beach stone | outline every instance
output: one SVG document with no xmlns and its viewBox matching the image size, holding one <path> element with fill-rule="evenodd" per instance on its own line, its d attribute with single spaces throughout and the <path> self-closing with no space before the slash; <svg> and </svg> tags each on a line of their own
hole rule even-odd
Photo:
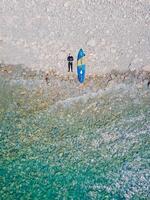
<svg viewBox="0 0 150 200">
<path fill-rule="evenodd" d="M 24 91 L 23 91 L 19 94 L 24 95 L 28 93 Z"/>
<path fill-rule="evenodd" d="M 68 1 L 64 3 L 64 7 L 67 8 L 71 5 L 71 1 Z"/>
<path fill-rule="evenodd" d="M 96 46 L 96 42 L 95 38 L 90 39 L 87 43 L 87 45 L 91 47 L 95 47 Z"/>
<path fill-rule="evenodd" d="M 58 55 L 58 57 L 61 61 L 62 60 L 66 59 L 66 53 L 61 51 Z"/>
<path fill-rule="evenodd" d="M 103 38 L 101 41 L 101 45 L 105 45 L 106 44 L 106 40 Z"/>
<path fill-rule="evenodd" d="M 113 74 L 111 74 L 111 78 L 114 79 L 117 77 Z"/>
<path fill-rule="evenodd" d="M 147 65 L 142 68 L 145 72 L 150 72 L 150 65 Z"/>
</svg>

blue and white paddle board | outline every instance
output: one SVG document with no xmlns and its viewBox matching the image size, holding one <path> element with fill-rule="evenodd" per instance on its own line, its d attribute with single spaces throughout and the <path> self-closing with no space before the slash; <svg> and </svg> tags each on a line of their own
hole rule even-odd
<svg viewBox="0 0 150 200">
<path fill-rule="evenodd" d="M 82 50 L 84 49 L 80 49 L 78 53 L 77 60 L 77 71 L 78 79 L 80 83 L 83 83 L 85 79 L 85 71 L 86 67 L 84 59 L 85 55 L 84 51 Z"/>
</svg>

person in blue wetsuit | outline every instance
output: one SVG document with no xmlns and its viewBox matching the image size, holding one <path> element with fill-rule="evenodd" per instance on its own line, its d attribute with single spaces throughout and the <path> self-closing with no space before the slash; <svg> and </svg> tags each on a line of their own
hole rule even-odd
<svg viewBox="0 0 150 200">
<path fill-rule="evenodd" d="M 74 60 L 73 56 L 71 56 L 70 52 L 67 58 L 68 64 L 68 72 L 71 72 L 69 71 L 73 72 L 73 60 Z"/>
</svg>

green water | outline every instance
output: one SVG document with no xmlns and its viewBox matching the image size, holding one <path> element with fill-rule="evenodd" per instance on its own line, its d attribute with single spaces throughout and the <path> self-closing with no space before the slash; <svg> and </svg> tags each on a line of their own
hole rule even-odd
<svg viewBox="0 0 150 200">
<path fill-rule="evenodd" d="M 0 193 L 1 199 L 5 200 L 10 199 L 14 200 L 23 199 L 37 199 L 41 200 L 46 199 L 55 200 L 121 200 L 129 199 L 138 200 L 146 200 L 150 199 L 149 187 L 150 183 L 150 92 L 146 89 L 138 89 L 134 86 L 124 86 L 111 90 L 111 89 L 95 94 L 86 95 L 82 97 L 70 99 L 50 106 L 44 110 L 39 110 L 32 112 L 27 112 L 24 97 L 19 96 L 20 101 L 25 105 L 21 107 L 16 106 L 18 97 L 10 92 L 15 90 L 7 84 L 1 90 L 1 113 L 0 117 L 1 153 L 1 174 Z M 15 88 L 16 94 L 18 90 Z"/>
</svg>

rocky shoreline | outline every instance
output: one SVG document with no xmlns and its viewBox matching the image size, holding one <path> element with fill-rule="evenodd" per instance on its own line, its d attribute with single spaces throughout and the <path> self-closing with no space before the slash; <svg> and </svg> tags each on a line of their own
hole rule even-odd
<svg viewBox="0 0 150 200">
<path fill-rule="evenodd" d="M 7 65 L 1 64 L 0 66 L 1 98 L 5 95 L 5 99 L 12 99 L 13 105 L 15 105 L 16 109 L 22 110 L 30 113 L 46 109 L 50 106 L 55 104 L 60 101 L 63 101 L 70 98 L 74 98 L 79 96 L 88 95 L 99 92 L 100 90 L 104 90 L 108 88 L 113 89 L 119 84 L 123 84 L 127 85 L 130 84 L 129 88 L 130 87 L 136 86 L 136 88 L 142 89 L 143 87 L 148 88 L 148 82 L 150 79 L 150 71 L 146 70 L 134 71 L 129 70 L 124 72 L 121 72 L 114 70 L 107 74 L 101 75 L 91 74 L 87 74 L 84 84 L 80 84 L 75 73 L 64 75 L 57 73 L 55 70 L 51 69 L 48 71 L 41 70 L 39 71 L 32 70 L 21 65 Z M 4 110 L 5 104 L 5 100 L 2 104 L 1 109 Z M 48 82 L 46 82 L 45 77 L 46 74 L 48 74 Z"/>
<path fill-rule="evenodd" d="M 65 81 L 71 80 L 75 80 L 76 78 L 76 73 L 70 74 L 69 73 L 63 74 L 56 71 L 55 69 L 51 68 L 48 70 L 37 70 L 24 67 L 26 66 L 20 65 L 4 64 L 0 63 L 0 74 L 3 75 L 10 75 L 14 77 L 14 75 L 22 77 L 25 79 L 29 79 L 33 78 L 33 79 L 37 77 L 41 78 L 48 74 L 50 78 L 51 76 Z M 128 70 L 121 71 L 114 69 L 111 70 L 110 73 L 102 74 L 87 74 L 86 77 L 86 81 L 88 81 L 91 79 L 95 80 L 98 79 L 102 79 L 107 81 L 105 82 L 114 81 L 112 80 L 122 81 L 130 79 L 134 79 L 144 82 L 142 81 L 149 80 L 150 78 L 150 66 L 148 65 L 138 69 L 132 69 L 128 68 Z"/>
<path fill-rule="evenodd" d="M 78 83 L 76 73 L 70 73 L 62 74 L 51 68 L 47 71 L 43 70 L 33 70 L 29 68 L 27 68 L 22 65 L 1 64 L 0 65 L 0 75 L 6 77 L 6 78 L 17 79 L 30 80 L 40 79 L 41 80 L 45 80 L 45 77 L 47 73 L 49 82 L 54 79 L 62 81 L 69 81 L 73 82 Z M 87 74 L 86 77 L 85 84 L 84 82 L 85 87 L 88 86 L 89 82 L 92 80 L 97 83 L 95 86 L 99 83 L 99 86 L 103 87 L 107 87 L 110 82 L 116 83 L 125 82 L 129 83 L 130 82 L 134 81 L 138 83 L 142 83 L 150 81 L 150 66 L 146 65 L 148 66 L 145 66 L 140 69 L 132 69 L 128 68 L 128 70 L 124 71 L 119 71 L 115 69 L 111 70 L 110 73 L 102 74 L 101 75 L 97 74 Z M 93 86 L 94 88 L 94 84 L 93 82 Z"/>
</svg>

